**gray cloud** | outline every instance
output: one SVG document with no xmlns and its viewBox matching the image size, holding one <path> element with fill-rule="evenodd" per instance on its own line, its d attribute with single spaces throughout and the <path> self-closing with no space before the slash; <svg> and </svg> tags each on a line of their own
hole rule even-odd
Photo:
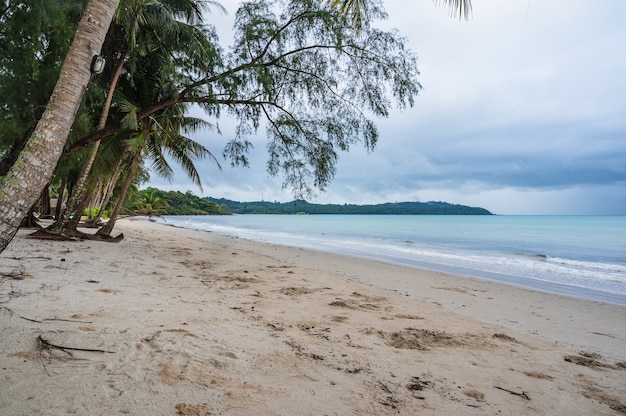
<svg viewBox="0 0 626 416">
<path fill-rule="evenodd" d="M 372 203 L 399 200 L 438 200 L 482 206 L 498 213 L 515 214 L 626 214 L 626 27 L 623 23 L 626 1 L 606 0 L 601 2 L 557 0 L 548 2 L 532 0 L 474 1 L 474 18 L 467 22 L 450 19 L 444 10 L 427 1 L 384 0 L 390 16 L 386 25 L 397 27 L 417 54 L 424 89 L 413 108 L 378 121 L 382 138 L 372 155 L 355 145 L 349 153 L 340 155 L 337 176 L 327 191 L 316 198 L 318 202 Z M 290 192 L 281 189 L 281 178 L 268 178 L 266 171 L 265 133 L 260 130 L 251 157 L 252 167 L 233 169 L 227 165 L 221 173 L 212 166 L 201 167 L 205 195 L 242 200 L 268 198 L 285 201 L 291 198 Z M 229 133 L 229 120 L 221 120 L 224 138 L 207 132 L 196 138 L 219 155 Z M 152 185 L 185 191 L 193 188 L 183 175 L 178 174 L 170 185 L 154 177 Z"/>
</svg>

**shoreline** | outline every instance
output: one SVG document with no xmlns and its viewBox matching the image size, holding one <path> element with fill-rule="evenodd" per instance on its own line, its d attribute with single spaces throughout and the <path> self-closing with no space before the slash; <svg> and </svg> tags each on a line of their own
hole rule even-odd
<svg viewBox="0 0 626 416">
<path fill-rule="evenodd" d="M 586 288 L 573 286 L 532 278 L 516 276 L 452 266 L 440 265 L 427 263 L 419 264 L 413 264 L 409 262 L 396 261 L 392 259 L 382 259 L 389 262 L 416 268 L 474 279 L 485 280 L 500 284 L 509 285 L 521 288 L 559 296 L 563 296 L 578 299 L 605 303 L 616 306 L 626 307 L 626 296 L 621 294 Z"/>
<path fill-rule="evenodd" d="M 343 274 L 342 278 L 355 281 L 382 289 L 394 291 L 419 301 L 435 302 L 452 312 L 493 324 L 501 325 L 510 329 L 540 336 L 548 341 L 565 343 L 574 348 L 599 350 L 603 354 L 620 355 L 626 342 L 626 335 L 607 346 L 606 340 L 600 339 L 595 341 L 580 337 L 579 324 L 596 327 L 598 333 L 608 333 L 614 329 L 615 320 L 626 319 L 626 305 L 547 291 L 533 287 L 476 276 L 448 272 L 372 257 L 326 251 L 259 241 L 150 221 L 156 225 L 194 233 L 207 234 L 219 239 L 233 240 L 246 249 L 291 263 L 329 273 L 335 273 L 334 264 L 352 263 L 357 266 L 355 271 L 349 274 Z M 569 309 L 572 325 L 559 320 L 560 312 L 552 316 L 553 309 L 538 313 L 550 304 Z M 602 310 L 602 315 L 610 318 L 608 326 L 589 318 L 585 309 L 591 305 Z M 412 278 L 379 279 L 380 270 L 395 271 L 395 275 Z M 500 298 L 498 302 L 491 296 L 480 296 L 481 293 L 496 293 Z M 441 290 L 449 291 L 445 297 L 440 297 Z M 329 266 L 319 262 L 319 257 L 323 257 Z M 521 303 L 516 299 L 523 299 L 526 303 Z M 438 281 L 428 281 L 434 277 Z M 626 333 L 626 321 L 623 327 Z"/>
<path fill-rule="evenodd" d="M 0 258 L 1 273 L 22 269 L 23 280 L 0 278 L 0 411 L 3 415 L 40 414 L 237 415 L 327 415 L 464 414 L 626 415 L 626 354 L 625 307 L 544 293 L 499 283 L 369 259 L 252 241 L 165 225 L 135 218 L 120 219 L 115 229 L 127 237 L 117 244 L 88 241 L 55 242 L 27 239 L 28 230 L 21 230 Z M 41 344 L 39 338 L 58 346 L 84 348 L 92 351 L 61 350 Z"/>
<path fill-rule="evenodd" d="M 496 269 L 489 271 L 489 266 L 484 263 L 482 267 L 460 266 L 462 259 L 458 263 L 430 261 L 405 256 L 401 253 L 393 254 L 374 251 L 363 251 L 350 245 L 346 247 L 336 244 L 327 244 L 318 241 L 316 246 L 307 239 L 290 238 L 287 234 L 288 243 L 284 242 L 280 234 L 271 233 L 267 235 L 255 233 L 248 235 L 236 231 L 224 231 L 225 224 L 217 222 L 218 228 L 215 232 L 202 226 L 202 223 L 196 224 L 192 222 L 190 227 L 176 221 L 168 222 L 167 216 L 160 219 L 150 220 L 159 224 L 201 231 L 214 232 L 220 235 L 248 239 L 255 241 L 287 246 L 298 247 L 360 258 L 371 258 L 431 271 L 488 280 L 523 287 L 548 293 L 603 302 L 615 305 L 626 306 L 626 294 L 623 287 L 605 287 L 604 283 L 611 280 L 606 276 L 591 279 L 593 283 L 585 282 L 590 278 L 573 279 L 572 284 L 568 284 L 569 278 L 560 283 L 558 276 L 528 273 L 514 268 L 512 272 L 500 271 Z M 530 255 L 527 257 L 535 257 L 547 260 L 548 256 L 536 255 Z M 244 226 L 242 230 L 247 230 L 248 226 Z M 456 255 L 456 251 L 450 253 Z M 541 264 L 536 266 L 542 268 Z"/>
</svg>

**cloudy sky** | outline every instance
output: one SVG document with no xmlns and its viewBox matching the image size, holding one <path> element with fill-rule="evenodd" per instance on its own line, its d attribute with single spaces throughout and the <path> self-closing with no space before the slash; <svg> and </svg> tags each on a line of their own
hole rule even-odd
<svg viewBox="0 0 626 416">
<path fill-rule="evenodd" d="M 424 87 L 414 107 L 378 121 L 381 137 L 376 150 L 369 154 L 358 145 L 340 155 L 337 174 L 332 184 L 312 202 L 364 204 L 399 201 L 441 201 L 483 207 L 497 214 L 626 214 L 626 7 L 626 0 L 473 0 L 473 16 L 468 22 L 450 18 L 445 8 L 435 6 L 431 0 L 383 0 L 390 17 L 385 25 L 399 30 L 418 57 L 419 81 Z M 254 142 L 250 168 L 233 168 L 224 160 L 222 172 L 209 164 L 200 167 L 204 192 L 194 186 L 179 172 L 170 183 L 153 175 L 150 186 L 242 201 L 266 200 L 286 202 L 293 198 L 289 191 L 281 189 L 282 177 L 272 178 L 265 171 L 266 162 L 265 131 L 260 131 Z M 220 120 L 223 136 L 207 131 L 193 137 L 219 156 L 231 131 L 229 120 Z M 216 16 L 219 29 L 233 17 L 233 7 L 228 17 Z"/>
</svg>

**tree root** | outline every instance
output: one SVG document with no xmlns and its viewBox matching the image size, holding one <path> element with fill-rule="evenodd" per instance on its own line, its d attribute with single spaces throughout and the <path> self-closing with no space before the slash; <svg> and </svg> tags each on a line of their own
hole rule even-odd
<svg viewBox="0 0 626 416">
<path fill-rule="evenodd" d="M 41 343 L 42 349 L 57 349 L 66 353 L 72 357 L 71 351 L 99 352 L 102 353 L 115 353 L 114 351 L 110 351 L 99 349 L 91 349 L 83 348 L 69 347 L 57 345 L 50 342 L 46 340 L 39 335 L 37 339 Z"/>
<path fill-rule="evenodd" d="M 100 241 L 104 242 L 117 243 L 124 239 L 124 234 L 122 233 L 115 237 L 112 237 L 108 235 L 104 235 L 84 233 L 80 231 L 76 230 L 64 230 L 63 233 L 68 236 L 78 238 L 82 240 Z"/>
<path fill-rule="evenodd" d="M 59 241 L 74 241 L 85 240 L 117 243 L 124 239 L 124 234 L 122 233 L 115 237 L 86 233 L 76 230 L 65 230 L 60 234 L 55 233 L 44 229 L 40 229 L 29 235 L 28 237 L 37 239 Z"/>
</svg>

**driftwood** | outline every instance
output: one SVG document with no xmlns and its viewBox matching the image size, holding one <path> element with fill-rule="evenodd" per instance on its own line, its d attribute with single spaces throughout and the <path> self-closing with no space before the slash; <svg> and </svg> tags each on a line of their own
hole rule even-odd
<svg viewBox="0 0 626 416">
<path fill-rule="evenodd" d="M 32 322 L 39 323 L 43 323 L 43 321 L 32 319 L 21 315 L 17 313 L 11 309 L 3 305 L 0 305 L 0 309 L 5 311 L 11 315 L 15 315 L 22 319 Z"/>
<path fill-rule="evenodd" d="M 37 339 L 41 343 L 42 349 L 47 348 L 57 349 L 62 351 L 66 353 L 72 357 L 71 351 L 99 352 L 100 353 L 115 353 L 114 351 L 110 351 L 99 349 L 94 349 L 82 348 L 62 346 L 54 344 L 46 340 L 39 335 Z"/>
<path fill-rule="evenodd" d="M 14 280 L 24 280 L 27 276 L 27 274 L 23 265 L 19 265 L 10 272 L 8 273 L 0 273 L 0 276 Z"/>
<path fill-rule="evenodd" d="M 521 393 L 506 389 L 498 386 L 493 386 L 497 389 L 510 393 L 510 394 L 519 396 L 525 398 L 525 399 L 530 401 L 531 400 L 529 396 L 523 391 Z"/>
</svg>

